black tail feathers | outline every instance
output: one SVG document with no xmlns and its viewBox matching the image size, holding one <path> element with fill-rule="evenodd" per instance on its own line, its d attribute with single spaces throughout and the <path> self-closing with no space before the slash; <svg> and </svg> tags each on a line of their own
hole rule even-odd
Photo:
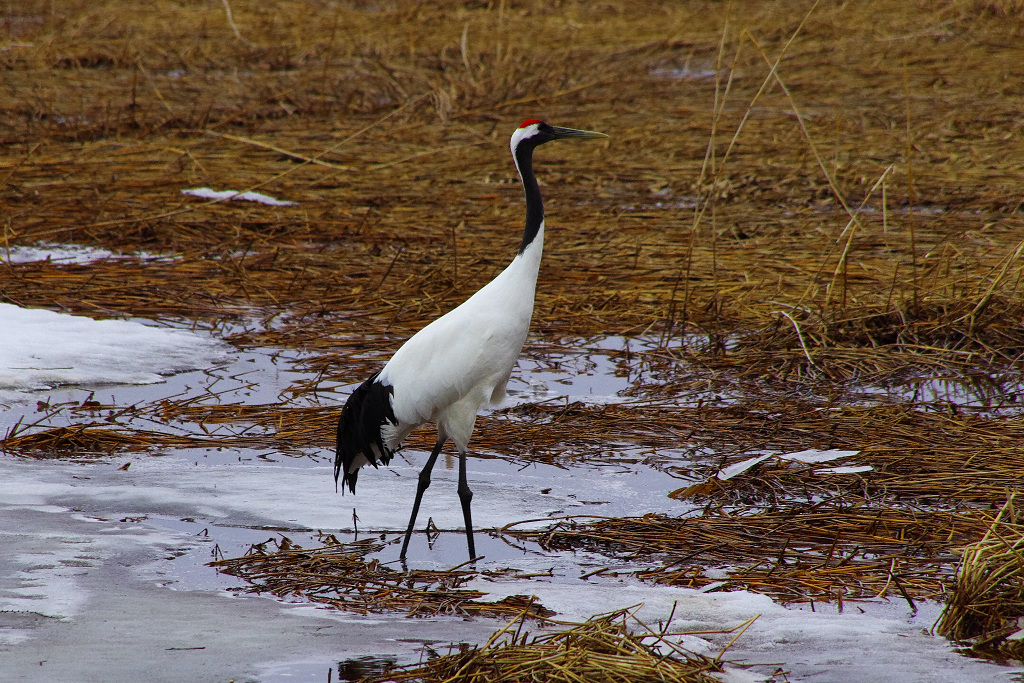
<svg viewBox="0 0 1024 683">
<path fill-rule="evenodd" d="M 359 461 L 360 456 L 375 467 L 378 467 L 378 457 L 385 466 L 389 463 L 393 453 L 384 442 L 381 431 L 385 423 L 397 424 L 391 402 L 394 388 L 378 381 L 379 371 L 354 390 L 343 408 L 338 422 L 334 470 L 336 486 L 340 475 L 342 492 L 346 485 L 354 495 L 359 468 L 364 463 Z"/>
</svg>

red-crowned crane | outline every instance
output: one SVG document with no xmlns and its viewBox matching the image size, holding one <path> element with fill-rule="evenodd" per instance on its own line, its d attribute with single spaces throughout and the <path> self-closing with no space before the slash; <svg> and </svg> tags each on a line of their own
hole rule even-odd
<svg viewBox="0 0 1024 683">
<path fill-rule="evenodd" d="M 510 148 L 526 194 L 526 226 L 517 255 L 499 275 L 453 310 L 423 328 L 402 345 L 386 365 L 352 392 L 340 414 L 333 476 L 354 494 L 359 470 L 363 465 L 387 464 L 408 434 L 428 421 L 437 425 L 437 441 L 418 479 L 417 491 L 400 556 L 404 560 L 424 492 L 429 487 L 431 471 L 445 442 L 451 438 L 459 453 L 459 495 L 464 517 L 470 560 L 476 558 L 471 515 L 472 494 L 466 478 L 466 454 L 478 411 L 485 403 L 498 403 L 505 398 L 506 385 L 526 339 L 534 305 L 536 283 L 543 250 L 544 214 L 542 199 L 531 161 L 535 147 L 554 140 L 608 137 L 601 133 L 552 126 L 538 119 L 528 119 L 511 136 Z"/>
</svg>

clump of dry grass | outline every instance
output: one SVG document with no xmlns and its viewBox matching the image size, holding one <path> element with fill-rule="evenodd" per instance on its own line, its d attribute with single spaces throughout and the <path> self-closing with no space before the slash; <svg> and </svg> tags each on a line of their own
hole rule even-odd
<svg viewBox="0 0 1024 683">
<path fill-rule="evenodd" d="M 17 434 L 16 429 L 10 430 L 5 438 L 0 441 L 0 451 L 40 458 L 60 458 L 107 455 L 119 452 L 144 451 L 174 444 L 162 435 L 135 430 L 124 430 L 101 424 L 80 423 L 69 427 L 55 427 Z"/>
<path fill-rule="evenodd" d="M 1015 495 L 1011 495 L 990 525 L 981 539 L 963 549 L 963 555 L 952 590 L 936 628 L 939 633 L 955 641 L 968 643 L 974 652 L 987 656 L 1024 660 L 1024 642 L 1013 636 L 1021 631 L 1024 618 L 1024 526 L 1018 522 Z"/>
<path fill-rule="evenodd" d="M 767 377 L 794 384 L 819 381 L 840 385 L 853 383 L 868 384 L 904 380 L 915 375 L 965 377 L 972 373 L 1002 373 L 1019 369 L 1024 358 L 1024 307 L 1012 290 L 1001 296 L 978 296 L 925 302 L 889 310 L 849 308 L 825 314 L 803 309 L 776 313 L 775 321 L 765 327 L 732 335 L 729 350 L 719 344 L 690 345 L 691 358 L 709 367 L 738 369 L 747 377 Z"/>
<path fill-rule="evenodd" d="M 455 569 L 446 571 L 434 570 L 397 571 L 367 556 L 380 550 L 384 544 L 372 539 L 341 544 L 333 535 L 322 535 L 323 547 L 306 549 L 293 543 L 286 537 L 255 545 L 242 557 L 217 560 L 209 564 L 222 572 L 243 578 L 251 584 L 249 591 L 256 593 L 268 592 L 281 597 L 301 596 L 312 601 L 351 611 L 363 612 L 404 611 L 414 615 L 452 614 L 548 616 L 552 613 L 534 600 L 523 596 L 511 596 L 496 602 L 480 601 L 486 593 L 461 587 L 478 573 L 474 571 Z"/>
<path fill-rule="evenodd" d="M 577 683 L 581 681 L 604 683 L 628 681 L 659 683 L 712 683 L 721 680 L 713 674 L 722 672 L 721 661 L 685 651 L 673 642 L 668 623 L 659 631 L 654 631 L 638 620 L 630 609 L 596 616 L 583 623 L 549 622 L 558 626 L 559 630 L 532 636 L 523 630 L 526 612 L 495 632 L 483 646 L 470 648 L 433 659 L 421 664 L 394 668 L 381 675 L 362 679 L 363 683 L 408 682 L 432 683 L 446 681 L 481 683 L 512 681 L 535 681 L 541 683 Z"/>
</svg>

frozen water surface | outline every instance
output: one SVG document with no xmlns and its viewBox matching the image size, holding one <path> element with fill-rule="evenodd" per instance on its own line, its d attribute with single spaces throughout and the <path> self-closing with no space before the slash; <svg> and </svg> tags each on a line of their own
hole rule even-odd
<svg viewBox="0 0 1024 683">
<path fill-rule="evenodd" d="M 315 545 L 314 530 L 323 529 L 350 540 L 352 506 L 359 512 L 361 535 L 384 531 L 396 542 L 404 525 L 417 468 L 400 463 L 395 476 L 382 469 L 358 496 L 336 496 L 327 463 L 285 464 L 257 460 L 204 466 L 175 457 L 138 459 L 127 472 L 117 469 L 118 461 L 87 465 L 60 461 L 0 460 L 2 536 L 5 552 L 0 558 L 0 641 L 14 673 L 39 680 L 39 660 L 47 677 L 97 681 L 107 674 L 158 676 L 180 666 L 192 680 L 231 676 L 239 680 L 319 680 L 341 660 L 364 655 L 391 655 L 404 662 L 417 661 L 424 643 L 482 642 L 497 625 L 489 619 L 408 619 L 401 615 L 362 616 L 227 592 L 242 581 L 219 574 L 205 565 L 218 552 L 237 557 L 251 544 L 284 534 L 302 545 Z M 517 547 L 479 532 L 480 569 L 516 568 L 525 573 L 550 573 L 546 578 L 473 582 L 493 600 L 512 594 L 533 594 L 565 618 L 582 619 L 596 613 L 643 602 L 642 618 L 665 619 L 676 602 L 676 625 L 687 630 L 727 629 L 759 613 L 758 622 L 732 647 L 731 658 L 752 663 L 784 662 L 795 680 L 884 680 L 883 673 L 897 671 L 904 680 L 1008 680 L 1010 670 L 956 655 L 944 640 L 927 634 L 939 606 L 923 605 L 915 617 L 903 603 L 852 604 L 840 616 L 831 605 L 812 611 L 779 607 L 763 596 L 647 586 L 629 579 L 579 578 L 584 568 L 608 561 L 582 553 L 549 553 L 528 545 Z M 471 470 L 480 527 L 490 527 L 527 518 L 592 509 L 572 496 L 587 486 L 588 496 L 611 499 L 615 514 L 636 514 L 645 510 L 627 473 L 592 472 L 567 472 L 561 484 L 542 467 L 517 473 L 506 462 L 473 460 Z M 411 565 L 448 568 L 466 559 L 452 470 L 441 468 L 425 500 L 423 514 L 445 530 L 431 548 L 422 534 L 413 541 Z M 725 644 L 720 637 L 708 636 L 705 643 L 687 643 L 713 654 Z M 382 561 L 397 559 L 397 542 L 382 550 Z M 556 483 L 549 495 L 534 490 L 540 481 Z"/>
<path fill-rule="evenodd" d="M 0 328 L 4 333 L 0 351 L 0 400 L 16 401 L 20 398 L 17 393 L 50 388 L 61 385 L 150 384 L 162 381 L 162 375 L 206 366 L 227 357 L 228 345 L 186 330 L 155 327 L 128 320 L 100 320 L 41 309 L 30 309 L 0 302 Z"/>
<path fill-rule="evenodd" d="M 957 376 L 930 376 L 912 377 L 901 383 L 863 387 L 862 399 L 868 403 L 880 398 L 895 402 L 909 402 L 939 406 L 955 405 L 960 409 L 977 415 L 1019 415 L 1024 413 L 1024 376 L 1019 372 L 980 374 Z"/>
<path fill-rule="evenodd" d="M 336 494 L 328 457 L 295 458 L 274 452 L 194 450 L 170 451 L 160 457 L 134 455 L 102 458 L 93 463 L 0 456 L 0 645 L 4 680 L 161 680 L 326 681 L 329 669 L 337 680 L 386 661 L 415 662 L 424 657 L 425 646 L 444 653 L 449 642 L 483 643 L 500 622 L 444 616 L 410 619 L 401 614 L 354 615 L 304 603 L 266 598 L 231 590 L 243 582 L 205 565 L 216 556 L 239 556 L 252 544 L 283 535 L 309 548 L 321 529 L 345 541 L 356 537 L 352 512 L 358 515 L 358 537 L 383 534 L 390 542 L 378 555 L 383 562 L 396 561 L 423 453 L 408 449 L 387 468 L 365 471 L 358 496 Z M 582 620 L 599 613 L 642 603 L 640 617 L 652 624 L 674 612 L 677 628 L 695 631 L 726 629 L 759 617 L 730 650 L 729 658 L 753 667 L 725 675 L 727 680 L 757 680 L 783 664 L 791 681 L 1010 681 L 1022 671 L 962 657 L 929 631 L 940 606 L 923 603 L 915 614 L 902 602 L 847 603 L 841 615 L 831 604 L 811 610 L 783 607 L 760 595 L 652 586 L 613 573 L 583 578 L 597 566 L 631 569 L 627 564 L 584 552 L 551 552 L 529 543 L 515 544 L 478 530 L 479 570 L 514 568 L 534 578 L 478 578 L 472 583 L 494 600 L 513 594 L 534 595 L 565 618 Z M 477 457 L 469 461 L 476 524 L 483 530 L 529 519 L 534 527 L 566 515 L 687 514 L 688 505 L 665 496 L 681 482 L 642 464 L 558 467 Z M 21 394 L 0 417 L 0 429 L 38 417 L 36 401 L 52 406 L 90 396 L 120 406 L 169 396 L 193 396 L 210 401 L 266 403 L 277 400 L 292 383 L 307 376 L 292 367 L 302 354 L 253 351 L 206 359 L 204 369 L 163 378 L 162 384 L 138 386 L 84 386 Z M 513 384 L 511 402 L 542 400 L 623 401 L 634 378 L 618 359 L 621 343 L 612 339 L 587 353 L 524 360 Z M 420 514 L 442 530 L 434 540 L 417 533 L 410 549 L 410 566 L 447 569 L 467 559 L 453 457 L 441 459 Z M 733 635 L 687 636 L 685 646 L 715 655 Z M 832 464 L 839 454 L 789 454 Z"/>
<path fill-rule="evenodd" d="M 86 264 L 109 259 L 135 259 L 148 261 L 165 260 L 173 260 L 174 256 L 152 254 L 147 252 L 141 252 L 117 254 L 101 248 L 71 244 L 57 244 L 41 242 L 30 246 L 11 246 L 0 249 L 0 263 L 17 264 L 44 261 L 63 264 Z"/>
</svg>

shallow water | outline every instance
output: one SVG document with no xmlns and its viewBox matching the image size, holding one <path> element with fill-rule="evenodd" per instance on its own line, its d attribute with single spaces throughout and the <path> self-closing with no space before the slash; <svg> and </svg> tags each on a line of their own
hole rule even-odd
<svg viewBox="0 0 1024 683">
<path fill-rule="evenodd" d="M 937 409 L 945 409 L 952 407 L 971 414 L 995 417 L 1000 416 L 1007 417 L 1024 414 L 1024 376 L 1020 373 L 1008 373 L 1004 375 L 935 376 L 914 377 L 895 384 L 865 386 L 860 393 L 861 400 L 867 404 L 881 400 L 896 403 L 912 403 Z"/>
<path fill-rule="evenodd" d="M 270 450 L 171 449 L 160 456 L 103 456 L 92 462 L 0 457 L 0 543 L 0 648 L 11 673 L 27 679 L 131 679 L 173 670 L 190 680 L 323 681 L 389 661 L 412 663 L 454 642 L 481 643 L 500 622 L 447 616 L 409 620 L 403 614 L 353 615 L 295 600 L 257 597 L 244 592 L 245 582 L 206 566 L 213 558 L 241 556 L 253 544 L 284 536 L 305 547 L 316 547 L 319 529 L 346 541 L 381 534 L 389 543 L 375 556 L 395 567 L 423 453 L 409 448 L 388 467 L 364 472 L 357 496 L 336 494 L 327 450 L 296 458 Z M 544 527 L 556 518 L 574 515 L 632 516 L 655 512 L 679 515 L 695 512 L 692 506 L 665 495 L 686 483 L 631 457 L 605 464 L 521 464 L 498 458 L 470 457 L 479 570 L 498 572 L 502 578 L 478 578 L 472 583 L 495 600 L 514 594 L 537 595 L 541 603 L 571 620 L 643 602 L 645 618 L 655 622 L 674 612 L 690 630 L 728 629 L 758 613 L 762 615 L 730 652 L 766 676 L 783 661 L 795 680 L 824 676 L 833 680 L 874 681 L 895 672 L 904 680 L 1005 680 L 1012 670 L 955 655 L 945 640 L 926 634 L 940 606 L 924 605 L 915 615 L 902 603 L 863 603 L 841 615 L 830 605 L 814 613 L 779 606 L 762 596 L 742 592 L 718 593 L 640 584 L 627 575 L 638 566 L 585 552 L 556 552 L 486 534 L 485 529 L 530 519 L 522 527 Z M 288 388 L 310 376 L 296 366 L 303 354 L 252 349 L 213 369 L 182 373 L 159 385 L 65 389 L 27 396 L 0 416 L 0 429 L 40 419 L 53 426 L 82 419 L 68 409 L 89 397 L 117 408 L 172 397 L 211 402 L 259 404 L 291 400 Z M 582 340 L 574 350 L 526 354 L 511 384 L 508 405 L 534 401 L 601 403 L 640 400 L 630 394 L 643 369 L 625 353 L 656 347 L 657 340 Z M 409 567 L 442 570 L 463 564 L 468 555 L 456 489 L 456 459 L 448 455 L 439 461 L 420 513 L 419 528 L 430 519 L 441 532 L 432 538 L 417 532 L 409 549 Z M 690 637 L 689 647 L 715 655 L 732 635 Z M 196 429 L 148 418 L 135 426 L 146 429 Z M 583 577 L 606 565 L 612 569 L 599 576 Z"/>
</svg>

